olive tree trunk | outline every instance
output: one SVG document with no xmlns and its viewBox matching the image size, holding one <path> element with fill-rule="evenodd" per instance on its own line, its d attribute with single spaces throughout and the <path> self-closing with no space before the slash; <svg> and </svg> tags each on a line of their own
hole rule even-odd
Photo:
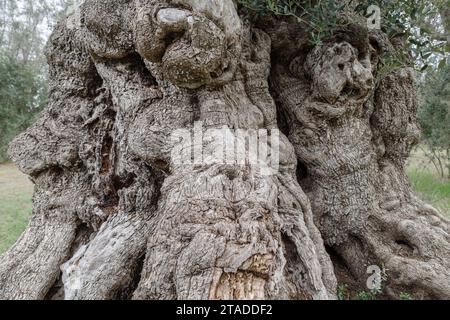
<svg viewBox="0 0 450 320">
<path fill-rule="evenodd" d="M 299 23 L 280 18 L 262 26 L 239 13 L 233 0 L 123 0 L 119 1 L 85 0 L 68 18 L 57 26 L 48 44 L 47 55 L 50 68 L 50 102 L 37 122 L 10 145 L 10 157 L 35 183 L 33 215 L 28 228 L 14 246 L 0 258 L 0 299 L 335 299 L 339 280 L 364 290 L 369 265 L 383 266 L 387 275 L 386 294 L 392 298 L 405 291 L 417 298 L 450 298 L 450 222 L 412 194 L 404 173 L 404 164 L 412 145 L 417 141 L 416 106 L 412 74 L 408 69 L 397 70 L 376 81 L 379 57 L 393 46 L 380 32 L 368 32 L 361 24 L 342 31 L 321 45 L 311 48 Z"/>
</svg>

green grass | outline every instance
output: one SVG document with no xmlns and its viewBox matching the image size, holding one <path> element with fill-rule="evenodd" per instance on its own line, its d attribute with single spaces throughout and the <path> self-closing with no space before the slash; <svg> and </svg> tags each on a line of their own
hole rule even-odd
<svg viewBox="0 0 450 320">
<path fill-rule="evenodd" d="M 436 208 L 442 213 L 448 217 L 450 217 L 450 180 L 441 178 L 435 174 L 430 171 L 418 170 L 414 168 L 408 168 L 407 173 L 410 180 L 412 186 L 415 191 L 423 200 L 432 205 Z"/>
<path fill-rule="evenodd" d="M 416 148 L 412 153 L 408 161 L 407 173 L 412 187 L 419 197 L 426 202 L 432 205 L 447 217 L 450 217 L 450 180 L 447 178 L 443 178 L 439 175 L 438 170 L 434 167 L 426 156 L 423 147 Z"/>
<path fill-rule="evenodd" d="M 26 176 L 22 175 L 14 166 L 7 164 L 9 165 L 0 165 L 0 254 L 4 253 L 19 237 L 24 230 L 27 224 L 31 214 L 32 200 L 33 186 Z"/>
</svg>

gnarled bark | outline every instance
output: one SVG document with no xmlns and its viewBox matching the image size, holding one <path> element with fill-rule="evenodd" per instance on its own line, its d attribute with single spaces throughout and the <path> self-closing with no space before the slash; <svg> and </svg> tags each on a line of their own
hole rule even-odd
<svg viewBox="0 0 450 320">
<path fill-rule="evenodd" d="M 279 60 L 273 68 L 271 83 L 285 116 L 289 130 L 289 139 L 293 144 L 299 161 L 303 167 L 300 183 L 311 200 L 314 217 L 335 264 L 338 277 L 341 281 L 353 280 L 360 288 L 365 284 L 367 267 L 371 265 L 384 266 L 388 277 L 385 293 L 395 298 L 402 292 L 410 292 L 417 298 L 448 298 L 450 293 L 449 262 L 449 222 L 437 213 L 435 209 L 421 202 L 412 194 L 407 178 L 404 173 L 404 166 L 412 146 L 418 141 L 419 130 L 416 121 L 416 98 L 411 69 L 401 69 L 379 79 L 379 83 L 375 85 L 379 55 L 393 46 L 378 32 L 369 33 L 362 26 L 359 31 L 346 38 L 339 36 L 312 50 L 304 56 L 306 62 L 299 65 L 299 56 L 294 56 L 287 60 Z"/>
<path fill-rule="evenodd" d="M 79 10 L 56 28 L 47 47 L 50 67 L 50 102 L 38 121 L 10 145 L 11 158 L 36 182 L 33 218 L 23 236 L 12 249 L 0 258 L 0 298 L 70 299 L 335 299 L 338 278 L 353 278 L 360 287 L 366 281 L 366 265 L 383 263 L 389 272 L 388 294 L 394 295 L 406 290 L 418 297 L 449 297 L 449 223 L 412 195 L 402 166 L 416 137 L 415 100 L 410 73 L 405 69 L 386 77 L 375 87 L 378 55 L 391 46 L 378 32 L 370 36 L 364 28 L 351 27 L 322 45 L 310 49 L 304 36 L 289 33 L 291 29 L 303 33 L 302 26 L 288 20 L 275 20 L 263 30 L 238 12 L 232 0 L 115 1 L 85 0 Z M 255 148 L 258 139 L 265 143 Z"/>
</svg>

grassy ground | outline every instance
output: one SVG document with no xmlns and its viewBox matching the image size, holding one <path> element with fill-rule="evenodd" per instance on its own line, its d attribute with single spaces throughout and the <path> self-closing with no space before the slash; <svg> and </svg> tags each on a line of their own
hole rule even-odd
<svg viewBox="0 0 450 320">
<path fill-rule="evenodd" d="M 31 214 L 31 210 L 33 187 L 32 183 L 11 164 L 0 164 L 0 254 L 7 250 L 17 239 L 26 227 Z"/>
<path fill-rule="evenodd" d="M 24 230 L 31 214 L 31 202 L 33 190 L 33 185 L 26 176 L 22 174 L 12 164 L 0 164 L 0 254 L 7 250 L 16 240 Z M 420 197 L 440 210 L 446 216 L 450 217 L 450 181 L 439 177 L 436 170 L 429 164 L 420 150 L 414 152 L 409 161 L 407 172 L 413 187 Z"/>
<path fill-rule="evenodd" d="M 431 204 L 450 219 L 450 180 L 445 178 L 441 178 L 438 172 L 425 156 L 422 150 L 418 149 L 412 153 L 408 163 L 407 173 L 413 188 L 420 197 L 426 202 Z"/>
<path fill-rule="evenodd" d="M 412 169 L 408 169 L 408 175 L 412 185 L 414 189 L 424 201 L 431 204 L 441 212 L 445 215 L 450 218 L 450 181 L 447 179 L 438 179 L 432 174 L 428 172 L 423 172 Z"/>
</svg>

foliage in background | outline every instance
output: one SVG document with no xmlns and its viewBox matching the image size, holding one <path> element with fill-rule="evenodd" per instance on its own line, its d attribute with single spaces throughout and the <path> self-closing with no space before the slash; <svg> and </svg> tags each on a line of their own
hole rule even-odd
<svg viewBox="0 0 450 320">
<path fill-rule="evenodd" d="M 407 169 L 407 173 L 411 186 L 421 199 L 430 204 L 437 209 L 448 218 L 450 218 L 450 179 L 442 178 L 439 172 L 435 167 L 427 156 L 426 151 L 425 153 L 426 145 L 415 149 L 408 160 Z"/>
<path fill-rule="evenodd" d="M 425 71 L 431 66 L 442 68 L 446 65 L 446 58 L 450 50 L 447 40 L 445 26 L 443 21 L 447 8 L 449 4 L 449 0 L 402 0 L 398 1 L 384 0 L 364 0 L 355 9 L 363 14 L 367 12 L 367 7 L 371 5 L 377 5 L 381 10 L 381 29 L 387 34 L 390 39 L 397 38 L 403 39 L 408 53 L 412 55 L 412 59 L 402 56 L 402 53 L 397 53 L 397 57 L 402 63 L 407 64 L 409 60 L 413 61 L 415 68 L 421 71 Z"/>
<path fill-rule="evenodd" d="M 42 0 L 38 1 L 30 0 L 0 0 L 0 46 L 2 50 L 22 63 L 34 67 L 36 72 L 44 72 L 46 65 L 43 50 L 48 37 L 55 24 L 61 17 L 67 6 L 67 0 Z"/>
<path fill-rule="evenodd" d="M 347 3 L 342 4 L 337 1 L 312 1 L 290 0 L 237 0 L 240 5 L 260 15 L 267 15 L 271 14 L 279 16 L 288 16 L 293 17 L 308 28 L 311 44 L 316 45 L 330 37 L 337 28 L 347 25 L 350 21 L 345 21 L 339 18 L 339 14 L 347 8 Z"/>
<path fill-rule="evenodd" d="M 43 0 L 39 1 L 29 0 L 0 0 L 0 163 L 7 160 L 6 151 L 8 143 L 19 133 L 27 128 L 35 118 L 36 114 L 41 110 L 46 101 L 47 66 L 43 52 L 48 37 L 57 20 L 60 19 L 71 0 Z"/>
<path fill-rule="evenodd" d="M 396 53 L 394 57 L 387 57 L 384 63 L 389 68 L 404 66 L 412 61 L 417 70 L 425 71 L 430 65 L 444 67 L 446 63 L 446 57 L 450 50 L 446 35 L 448 31 L 443 21 L 446 17 L 449 0 L 402 0 L 398 1 L 382 0 L 347 1 L 325 0 L 237 0 L 242 6 L 261 15 L 270 14 L 295 17 L 299 22 L 304 23 L 309 30 L 311 44 L 316 45 L 330 37 L 336 29 L 343 27 L 347 24 L 352 22 L 352 16 L 348 14 L 349 10 L 356 15 L 363 16 L 367 18 L 372 17 L 373 12 L 367 12 L 370 5 L 377 5 L 381 10 L 381 29 L 391 38 L 402 38 L 406 46 L 406 51 L 412 55 L 412 59 L 403 52 Z M 340 18 L 345 15 L 345 19 Z"/>
<path fill-rule="evenodd" d="M 41 77 L 34 72 L 33 68 L 0 51 L 0 162 L 6 161 L 6 151 L 8 142 L 20 132 L 25 130 L 31 123 L 34 119 L 36 114 L 41 110 L 46 100 L 45 78 Z"/>
<path fill-rule="evenodd" d="M 424 149 L 428 157 L 442 177 L 450 178 L 450 66 L 446 65 L 445 67 L 429 74 L 422 85 L 420 95 L 420 106 L 418 114 L 418 118 L 422 127 L 424 142 L 428 148 Z"/>
</svg>

